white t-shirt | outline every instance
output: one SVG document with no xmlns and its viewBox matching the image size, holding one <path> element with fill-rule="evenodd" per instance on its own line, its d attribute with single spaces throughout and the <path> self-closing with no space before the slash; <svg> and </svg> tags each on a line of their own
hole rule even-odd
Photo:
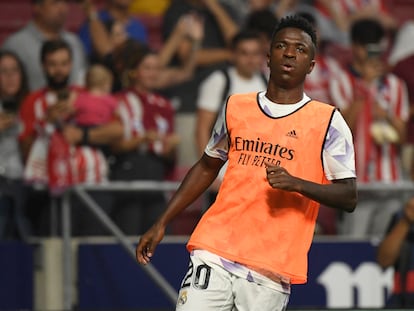
<svg viewBox="0 0 414 311">
<path fill-rule="evenodd" d="M 343 117 L 339 111 L 335 110 L 334 114 L 330 123 L 322 155 L 325 175 L 328 180 L 332 180 L 350 178 L 356 178 L 355 165 L 355 157 L 352 133 Z M 229 139 L 225 119 L 225 107 L 223 107 L 214 127 L 210 140 L 205 149 L 205 153 L 209 156 L 227 161 L 229 145 Z M 295 104 L 278 104 L 271 101 L 265 96 L 266 92 L 264 91 L 259 93 L 259 104 L 263 110 L 271 117 L 282 117 L 291 113 L 311 100 L 305 93 L 302 100 Z"/>
<path fill-rule="evenodd" d="M 222 97 L 225 90 L 226 82 L 225 74 L 221 70 L 217 70 L 212 73 L 200 84 L 199 93 L 197 101 L 197 105 L 198 109 L 203 109 L 212 112 L 218 112 L 223 105 Z M 226 68 L 230 81 L 229 90 L 227 95 L 242 93 L 257 92 L 265 90 L 267 86 L 263 78 L 259 72 L 249 79 L 247 79 L 239 75 L 234 67 Z"/>
</svg>

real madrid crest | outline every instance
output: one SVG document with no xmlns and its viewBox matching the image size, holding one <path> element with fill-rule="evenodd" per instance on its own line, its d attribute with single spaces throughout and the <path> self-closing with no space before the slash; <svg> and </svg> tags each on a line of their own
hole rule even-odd
<svg viewBox="0 0 414 311">
<path fill-rule="evenodd" d="M 182 305 L 186 303 L 187 299 L 187 291 L 182 291 L 182 292 L 179 297 L 178 300 L 178 305 Z"/>
</svg>

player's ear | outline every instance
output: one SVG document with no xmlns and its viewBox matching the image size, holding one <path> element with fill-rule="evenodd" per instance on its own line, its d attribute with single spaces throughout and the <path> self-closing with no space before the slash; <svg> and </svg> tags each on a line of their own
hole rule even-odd
<svg viewBox="0 0 414 311">
<path fill-rule="evenodd" d="M 270 53 L 269 51 L 266 55 L 266 59 L 267 67 L 270 67 Z"/>
<path fill-rule="evenodd" d="M 307 74 L 310 74 L 313 70 L 316 63 L 316 61 L 314 60 L 312 60 L 309 67 Z"/>
</svg>

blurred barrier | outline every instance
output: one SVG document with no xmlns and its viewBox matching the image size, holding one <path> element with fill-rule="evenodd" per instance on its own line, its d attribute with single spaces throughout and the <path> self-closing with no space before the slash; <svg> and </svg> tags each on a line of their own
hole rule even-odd
<svg viewBox="0 0 414 311">
<path fill-rule="evenodd" d="M 73 306 L 72 279 L 72 262 L 70 245 L 71 237 L 70 226 L 71 222 L 70 215 L 70 194 L 73 193 L 79 197 L 96 217 L 117 239 L 121 245 L 135 262 L 135 248 L 125 235 L 92 198 L 88 195 L 87 191 L 107 191 L 116 192 L 121 191 L 125 192 L 138 191 L 155 191 L 171 192 L 176 190 L 180 183 L 176 182 L 137 181 L 135 182 L 113 182 L 102 185 L 79 185 L 74 187 L 65 193 L 62 202 L 62 226 L 63 248 L 63 280 L 64 300 L 63 304 L 65 310 L 72 310 Z M 382 193 L 399 194 L 403 197 L 411 194 L 414 190 L 414 183 L 410 182 L 401 183 L 392 185 L 380 184 L 359 184 L 358 189 L 359 193 L 370 194 L 374 194 L 379 191 Z M 177 293 L 173 286 L 150 264 L 145 266 L 140 266 L 147 274 L 159 287 L 168 298 L 172 305 L 176 305 Z"/>
</svg>

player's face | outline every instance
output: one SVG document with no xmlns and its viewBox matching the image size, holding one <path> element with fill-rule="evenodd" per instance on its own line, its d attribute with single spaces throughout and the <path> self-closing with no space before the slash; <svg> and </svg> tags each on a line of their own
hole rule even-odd
<svg viewBox="0 0 414 311">
<path fill-rule="evenodd" d="M 16 59 L 9 55 L 4 55 L 0 60 L 0 95 L 3 97 L 11 97 L 17 94 L 21 86 L 22 80 L 22 74 L 18 63 Z"/>
<path fill-rule="evenodd" d="M 268 58 L 268 65 L 270 69 L 271 75 L 270 79 L 280 87 L 284 87 L 291 88 L 299 86 L 304 82 L 306 75 L 311 72 L 315 64 L 314 57 L 314 47 L 310 36 L 300 29 L 294 28 L 284 28 L 276 34 L 272 43 L 271 44 L 270 52 Z"/>
<path fill-rule="evenodd" d="M 55 88 L 65 87 L 69 78 L 72 67 L 71 57 L 70 52 L 66 49 L 60 49 L 56 51 L 47 55 L 46 56 L 43 66 L 45 74 L 47 78 L 50 87 Z"/>
<path fill-rule="evenodd" d="M 234 54 L 234 64 L 239 74 L 244 77 L 249 78 L 256 73 L 260 71 L 262 65 L 264 60 L 261 48 L 259 39 L 243 40 L 235 47 Z"/>
</svg>

